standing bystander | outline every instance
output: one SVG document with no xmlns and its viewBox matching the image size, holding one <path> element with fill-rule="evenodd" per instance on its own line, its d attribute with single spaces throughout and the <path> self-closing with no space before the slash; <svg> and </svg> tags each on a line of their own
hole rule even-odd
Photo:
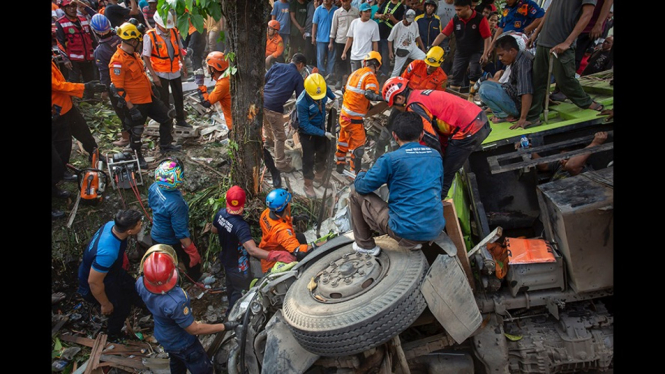
<svg viewBox="0 0 665 374">
<path fill-rule="evenodd" d="M 343 52 L 346 46 L 348 29 L 352 21 L 360 16 L 358 8 L 351 6 L 351 0 L 342 0 L 342 5 L 334 12 L 331 25 L 329 47 L 335 48 L 335 62 L 328 81 L 329 81 L 339 88 L 345 83 L 351 71 L 349 61 L 341 58 Z"/>
<path fill-rule="evenodd" d="M 335 59 L 335 50 L 330 44 L 330 31 L 332 24 L 332 20 L 334 13 L 338 8 L 332 4 L 332 0 L 323 0 L 323 4 L 316 8 L 313 19 L 312 34 L 312 44 L 316 45 L 317 66 L 319 73 L 325 76 L 333 74 L 333 70 Z"/>
<path fill-rule="evenodd" d="M 379 50 L 383 62 L 382 63 L 379 78 L 382 83 L 391 75 L 390 66 L 391 57 L 390 56 L 391 50 L 388 44 L 388 38 L 394 26 L 402 20 L 405 12 L 405 8 L 401 0 L 386 0 L 374 14 L 375 19 L 379 19 L 379 31 L 380 35 Z"/>
<path fill-rule="evenodd" d="M 389 56 L 392 61 L 394 58 L 394 65 L 391 77 L 400 76 L 407 59 L 420 60 L 426 58 L 425 49 L 419 34 L 418 24 L 414 23 L 416 15 L 414 9 L 409 9 L 405 14 L 404 19 L 393 27 L 390 34 L 387 39 L 389 48 Z"/>
<path fill-rule="evenodd" d="M 362 67 L 363 58 L 371 51 L 378 51 L 378 43 L 380 39 L 379 28 L 378 23 L 371 20 L 371 6 L 367 3 L 360 4 L 360 18 L 354 19 L 349 27 L 347 34 L 347 41 L 341 56 L 341 60 L 347 60 L 347 54 L 350 48 L 351 53 L 348 57 L 350 63 L 350 71 L 353 72 Z"/>
<path fill-rule="evenodd" d="M 285 60 L 294 53 L 289 50 L 289 43 L 291 32 L 291 18 L 289 8 L 290 7 L 289 0 L 275 0 L 273 3 L 273 7 L 271 13 L 271 20 L 276 20 L 280 23 L 279 33 L 284 43 L 285 56 L 284 58 Z"/>
<path fill-rule="evenodd" d="M 295 53 L 301 53 L 305 54 L 306 50 L 305 38 L 307 17 L 309 4 L 307 0 L 291 0 L 289 6 L 289 10 L 291 26 L 289 45 L 291 55 Z M 308 59 L 309 61 L 313 61 L 313 59 Z"/>
</svg>

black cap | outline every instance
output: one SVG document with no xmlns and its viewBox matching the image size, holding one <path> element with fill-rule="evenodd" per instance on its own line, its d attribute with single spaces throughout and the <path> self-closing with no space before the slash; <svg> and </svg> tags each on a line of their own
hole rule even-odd
<svg viewBox="0 0 665 374">
<path fill-rule="evenodd" d="M 304 65 L 307 65 L 307 60 L 305 56 L 301 53 L 295 53 L 292 57 L 291 62 L 296 63 L 294 64 L 301 63 Z"/>
</svg>

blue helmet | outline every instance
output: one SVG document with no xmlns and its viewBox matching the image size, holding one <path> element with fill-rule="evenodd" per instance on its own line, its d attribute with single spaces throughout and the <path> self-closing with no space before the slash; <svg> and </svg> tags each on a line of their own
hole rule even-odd
<svg viewBox="0 0 665 374">
<path fill-rule="evenodd" d="M 184 181 L 184 168 L 178 159 L 167 159 L 161 162 L 160 162 L 155 171 L 155 181 L 160 189 L 169 191 L 177 189 Z"/>
<path fill-rule="evenodd" d="M 91 19 L 90 24 L 93 30 L 98 34 L 103 34 L 111 30 L 110 22 L 109 21 L 107 17 L 101 14 L 95 14 Z"/>
<path fill-rule="evenodd" d="M 287 190 L 279 188 L 272 191 L 267 195 L 266 200 L 266 204 L 269 209 L 274 212 L 278 213 L 284 210 L 291 200 L 292 196 Z"/>
</svg>

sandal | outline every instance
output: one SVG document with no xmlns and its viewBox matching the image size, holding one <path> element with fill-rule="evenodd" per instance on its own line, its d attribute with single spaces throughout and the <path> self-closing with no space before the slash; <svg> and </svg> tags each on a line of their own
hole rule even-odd
<svg viewBox="0 0 665 374">
<path fill-rule="evenodd" d="M 587 109 L 595 110 L 601 112 L 603 111 L 604 107 L 605 106 L 595 101 L 592 102 L 592 103 Z M 596 107 L 594 109 L 594 105 L 595 103 Z"/>
</svg>

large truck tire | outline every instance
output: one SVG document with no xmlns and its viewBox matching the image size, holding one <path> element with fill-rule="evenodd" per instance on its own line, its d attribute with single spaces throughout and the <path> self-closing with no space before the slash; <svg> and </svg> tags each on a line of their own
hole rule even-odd
<svg viewBox="0 0 665 374">
<path fill-rule="evenodd" d="M 338 249 L 322 258 L 303 272 L 287 291 L 283 307 L 283 315 L 297 341 L 307 350 L 318 355 L 336 357 L 356 354 L 383 344 L 410 326 L 426 308 L 426 302 L 419 289 L 428 268 L 427 260 L 420 250 L 412 251 L 399 248 L 393 239 L 386 236 L 375 239 L 377 243 L 383 249 L 378 257 L 357 254 L 350 244 Z"/>
</svg>

